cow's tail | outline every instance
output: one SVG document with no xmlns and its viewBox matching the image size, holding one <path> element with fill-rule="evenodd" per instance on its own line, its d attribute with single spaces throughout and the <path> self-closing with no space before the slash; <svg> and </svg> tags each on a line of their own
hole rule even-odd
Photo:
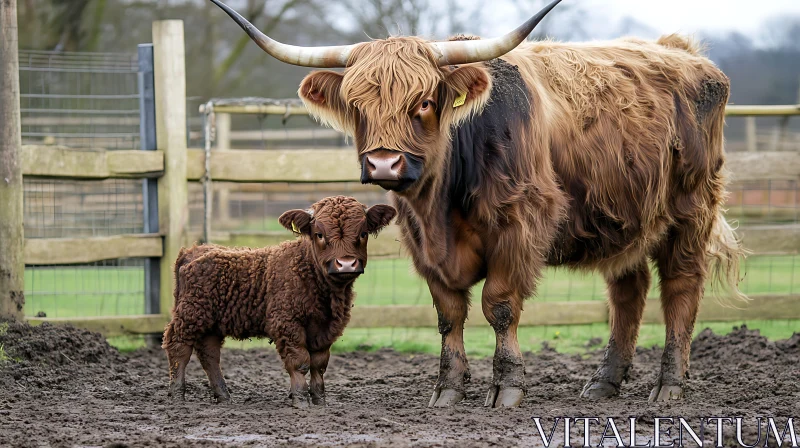
<svg viewBox="0 0 800 448">
<path fill-rule="evenodd" d="M 708 247 L 708 253 L 711 271 L 711 285 L 712 293 L 717 299 L 724 303 L 729 299 L 734 299 L 738 301 L 749 301 L 748 297 L 739 289 L 740 273 L 740 261 L 748 255 L 749 251 L 743 248 L 734 230 L 720 210 L 716 217 Z"/>
</svg>

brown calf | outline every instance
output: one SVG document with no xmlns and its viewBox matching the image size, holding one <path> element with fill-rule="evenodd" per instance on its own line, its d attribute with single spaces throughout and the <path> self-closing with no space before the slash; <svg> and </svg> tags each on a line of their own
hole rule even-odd
<svg viewBox="0 0 800 448">
<path fill-rule="evenodd" d="M 162 347 L 167 351 L 170 375 L 170 396 L 183 399 L 185 391 L 185 370 L 193 350 L 201 362 L 215 397 L 220 401 L 230 401 L 230 396 L 220 369 L 220 349 L 225 338 L 245 339 L 255 337 L 267 337 L 273 340 L 290 377 L 293 406 L 325 403 L 323 375 L 327 367 L 331 345 L 342 333 L 349 320 L 354 297 L 353 283 L 366 267 L 368 236 L 377 234 L 397 213 L 387 204 L 367 208 L 352 198 L 339 196 L 323 199 L 306 210 L 289 210 L 278 219 L 283 226 L 302 235 L 297 240 L 262 249 L 234 249 L 213 245 L 196 246 L 182 250 L 175 264 L 175 301 L 172 320 L 166 327 Z M 310 392 L 304 376 L 310 371 Z"/>
</svg>

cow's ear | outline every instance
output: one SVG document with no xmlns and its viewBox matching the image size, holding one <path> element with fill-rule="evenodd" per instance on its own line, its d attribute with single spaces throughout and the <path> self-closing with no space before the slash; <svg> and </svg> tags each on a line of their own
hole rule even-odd
<svg viewBox="0 0 800 448">
<path fill-rule="evenodd" d="M 293 209 L 285 212 L 279 217 L 279 221 L 282 226 L 296 234 L 301 234 L 310 235 L 311 231 L 311 221 L 314 215 L 308 210 Z"/>
<path fill-rule="evenodd" d="M 346 134 L 354 135 L 352 121 L 348 115 L 345 105 L 340 96 L 340 91 L 343 78 L 342 74 L 331 71 L 315 71 L 306 76 L 301 82 L 298 94 L 311 115 L 324 124 Z"/>
<path fill-rule="evenodd" d="M 397 212 L 395 208 L 391 206 L 383 204 L 379 204 L 368 208 L 366 212 L 367 218 L 367 228 L 368 232 L 376 235 L 386 226 L 390 223 L 392 219 L 396 216 Z"/>
<path fill-rule="evenodd" d="M 488 72 L 484 67 L 477 65 L 470 65 L 457 68 L 446 75 L 444 82 L 443 100 L 441 105 L 443 117 L 449 117 L 447 125 L 456 125 L 471 116 L 481 112 L 489 98 L 491 90 L 491 79 Z"/>
</svg>

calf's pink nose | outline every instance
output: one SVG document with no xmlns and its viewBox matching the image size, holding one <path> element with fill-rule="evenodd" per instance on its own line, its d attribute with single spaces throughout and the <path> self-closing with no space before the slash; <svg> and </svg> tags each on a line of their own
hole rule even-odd
<svg viewBox="0 0 800 448">
<path fill-rule="evenodd" d="M 367 161 L 369 165 L 369 172 L 372 180 L 397 180 L 399 177 L 401 155 L 389 158 L 380 158 L 371 156 L 367 156 Z"/>
<path fill-rule="evenodd" d="M 353 258 L 345 258 L 341 259 L 337 258 L 335 261 L 335 265 L 337 269 L 337 271 L 341 273 L 354 272 L 356 271 L 357 259 Z"/>
</svg>

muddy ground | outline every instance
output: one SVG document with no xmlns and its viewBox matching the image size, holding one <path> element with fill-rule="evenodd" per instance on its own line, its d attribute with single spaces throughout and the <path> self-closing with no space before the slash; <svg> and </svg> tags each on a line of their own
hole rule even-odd
<svg viewBox="0 0 800 448">
<path fill-rule="evenodd" d="M 629 443 L 627 417 L 637 416 L 639 440 L 652 440 L 653 417 L 683 416 L 696 426 L 700 416 L 745 416 L 745 442 L 756 441 L 755 416 L 776 416 L 781 426 L 789 415 L 796 418 L 795 428 L 800 429 L 800 333 L 785 341 L 769 342 L 756 332 L 741 328 L 724 337 L 703 331 L 693 343 L 692 374 L 685 401 L 660 405 L 646 402 L 659 366 L 660 349 L 639 350 L 629 381 L 619 398 L 592 402 L 577 398 L 583 385 L 599 363 L 602 353 L 595 351 L 582 355 L 563 355 L 548 350 L 526 355 L 528 394 L 520 408 L 497 410 L 482 407 L 491 374 L 491 359 L 471 360 L 472 378 L 466 401 L 452 409 L 426 409 L 439 363 L 436 356 L 403 354 L 388 350 L 333 355 L 326 378 L 328 407 L 297 410 L 290 407 L 287 396 L 288 378 L 273 350 L 223 350 L 223 367 L 234 401 L 229 405 L 214 404 L 199 363 L 193 358 L 188 375 L 187 402 L 175 404 L 167 400 L 167 361 L 161 350 L 145 349 L 125 356 L 108 346 L 99 335 L 67 327 L 44 326 L 35 328 L 13 322 L 0 337 L 8 359 L 0 362 L 0 446 L 322 446 L 542 446 L 532 416 L 543 417 L 547 426 L 557 416 L 616 418 L 624 443 Z M 726 446 L 736 446 L 735 437 L 726 427 Z M 573 446 L 582 445 L 582 430 L 573 433 Z M 603 430 L 592 427 L 594 442 Z"/>
</svg>

